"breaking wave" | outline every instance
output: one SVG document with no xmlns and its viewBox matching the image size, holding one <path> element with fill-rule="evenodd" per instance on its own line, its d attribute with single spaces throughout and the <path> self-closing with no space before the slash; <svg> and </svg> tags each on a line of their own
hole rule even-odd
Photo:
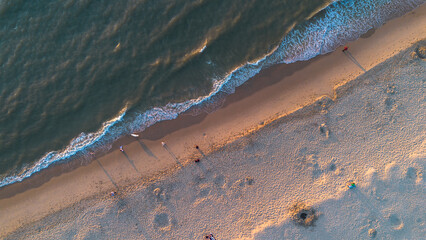
<svg viewBox="0 0 426 240">
<path fill-rule="evenodd" d="M 0 183 L 0 187 L 21 181 L 46 168 L 53 163 L 79 158 L 90 160 L 93 153 L 103 151 L 108 151 L 111 147 L 113 142 L 125 135 L 135 132 L 140 132 L 158 122 L 177 118 L 179 114 L 195 108 L 204 111 L 213 111 L 219 107 L 224 95 L 233 93 L 236 88 L 258 73 L 263 69 L 278 63 L 290 63 L 308 60 L 322 54 L 331 52 L 341 45 L 358 38 L 372 28 L 378 28 L 390 19 L 401 16 L 426 2 L 422 0 L 391 1 L 387 0 L 346 0 L 334 2 L 301 24 L 296 26 L 288 32 L 279 45 L 267 55 L 253 63 L 247 63 L 230 72 L 224 79 L 213 79 L 213 88 L 209 95 L 179 103 L 170 103 L 164 106 L 151 108 L 147 111 L 127 116 L 127 106 L 114 118 L 104 123 L 100 130 L 94 133 L 81 133 L 78 137 L 74 138 L 66 148 L 60 151 L 49 152 L 35 164 L 26 168 L 16 175 L 4 178 Z"/>
</svg>

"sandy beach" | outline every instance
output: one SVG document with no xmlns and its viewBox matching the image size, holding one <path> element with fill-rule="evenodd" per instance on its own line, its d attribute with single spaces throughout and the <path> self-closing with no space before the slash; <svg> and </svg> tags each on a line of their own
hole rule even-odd
<svg viewBox="0 0 426 240">
<path fill-rule="evenodd" d="M 391 21 L 347 45 L 349 49 L 342 53 L 343 46 L 334 52 L 305 62 L 277 65 L 263 71 L 237 89 L 236 93 L 227 97 L 221 108 L 212 113 L 195 116 L 186 113 L 174 120 L 158 123 L 140 134 L 138 138 L 130 136 L 119 141 L 109 153 L 83 165 L 73 163 L 56 166 L 22 182 L 0 189 L 0 239 L 202 239 L 210 232 L 219 240 L 232 239 L 420 239 L 426 235 L 426 210 L 423 203 L 426 190 L 424 177 L 426 152 L 425 125 L 425 92 L 426 60 L 421 58 L 421 47 L 426 48 L 426 4 L 411 12 Z M 355 183 L 355 188 L 347 188 L 349 183 Z M 115 197 L 109 196 L 112 191 L 118 192 Z M 121 144 L 125 152 L 118 151 Z"/>
</svg>

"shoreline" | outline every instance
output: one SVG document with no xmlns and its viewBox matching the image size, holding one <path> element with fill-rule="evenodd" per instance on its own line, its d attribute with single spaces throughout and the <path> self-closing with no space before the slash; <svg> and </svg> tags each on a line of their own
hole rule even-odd
<svg viewBox="0 0 426 240">
<path fill-rule="evenodd" d="M 141 132 L 136 133 L 140 136 L 136 138 L 129 136 L 125 136 L 114 142 L 111 149 L 105 152 L 99 152 L 93 159 L 80 161 L 76 158 L 64 163 L 55 163 L 47 168 L 35 173 L 30 177 L 24 179 L 23 181 L 14 183 L 0 188 L 0 200 L 20 193 L 32 188 L 38 187 L 53 178 L 65 173 L 70 172 L 80 167 L 88 165 L 96 159 L 100 158 L 117 150 L 122 145 L 126 145 L 139 140 L 146 140 L 155 141 L 161 139 L 165 136 L 184 128 L 190 127 L 203 121 L 209 114 L 204 111 L 197 115 L 192 115 L 193 107 L 184 112 L 175 119 L 162 121 L 157 123 Z M 307 61 L 296 62 L 291 64 L 278 64 L 263 70 L 245 83 L 237 88 L 235 93 L 225 96 L 221 106 L 216 109 L 224 108 L 237 102 L 249 97 L 257 91 L 273 85 L 279 82 L 284 77 L 288 77 L 318 60 L 318 58 L 314 58 Z M 283 74 L 278 76 L 278 72 Z M 327 56 L 327 54 L 318 57 Z"/>
<path fill-rule="evenodd" d="M 47 169 L 44 177 L 40 176 L 40 182 L 35 184 L 37 176 L 31 177 L 23 181 L 19 189 L 18 183 L 0 189 L 0 209 L 4 217 L 0 219 L 1 235 L 6 234 L 27 223 L 40 219 L 50 213 L 55 212 L 81 200 L 96 195 L 106 194 L 117 186 L 121 189 L 142 179 L 147 179 L 186 165 L 223 145 L 290 113 L 310 104 L 322 96 L 335 97 L 334 88 L 352 80 L 364 72 L 347 58 L 338 48 L 335 52 L 315 58 L 309 61 L 286 65 L 282 64 L 273 66 L 261 72 L 237 89 L 235 94 L 227 96 L 223 106 L 211 114 L 202 114 L 195 117 L 183 114 L 176 119 L 158 123 L 141 133 L 140 140 L 136 141 L 130 137 L 122 139 L 113 145 L 113 150 L 82 167 L 67 168 L 66 164 Z M 426 31 L 413 23 L 425 20 L 426 4 L 401 17 L 390 21 L 377 30 L 368 38 L 361 38 L 348 44 L 349 50 L 367 71 L 373 67 L 412 45 L 416 41 L 424 38 Z M 160 145 L 163 140 L 178 159 L 179 164 Z M 118 150 L 118 146 L 125 143 L 125 156 Z M 201 147 L 201 153 L 194 148 L 195 144 Z M 25 213 L 32 208 L 31 214 Z M 59 174 L 58 169 L 63 170 Z"/>
</svg>

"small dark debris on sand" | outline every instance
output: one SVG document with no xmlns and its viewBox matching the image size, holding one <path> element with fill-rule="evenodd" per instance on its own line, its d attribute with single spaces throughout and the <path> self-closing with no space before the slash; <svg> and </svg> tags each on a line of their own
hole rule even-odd
<svg viewBox="0 0 426 240">
<path fill-rule="evenodd" d="M 248 185 L 253 185 L 254 181 L 255 180 L 251 177 L 247 177 L 246 176 L 245 181 Z"/>
<path fill-rule="evenodd" d="M 291 216 L 292 220 L 297 224 L 307 227 L 309 226 L 313 226 L 315 221 L 318 219 L 318 215 L 315 210 L 311 206 L 307 206 L 305 203 L 301 202 L 297 202 L 289 209 Z"/>
</svg>

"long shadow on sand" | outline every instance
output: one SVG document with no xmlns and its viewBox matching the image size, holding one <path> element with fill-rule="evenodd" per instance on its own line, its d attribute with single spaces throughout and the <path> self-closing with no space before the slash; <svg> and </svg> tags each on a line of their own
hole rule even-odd
<svg viewBox="0 0 426 240">
<path fill-rule="evenodd" d="M 118 191 L 119 189 L 119 188 L 117 184 L 116 183 L 109 174 L 97 158 L 96 160 L 97 162 L 104 172 L 111 182 L 116 188 Z"/>
<path fill-rule="evenodd" d="M 206 156 L 202 150 L 198 147 L 196 149 L 198 150 L 200 154 L 204 157 Z"/>
<path fill-rule="evenodd" d="M 163 146 L 165 150 L 169 152 L 169 153 L 172 157 L 177 163 L 180 167 L 184 167 L 183 166 L 179 161 L 177 157 L 175 155 L 165 143 L 163 143 Z"/>
<path fill-rule="evenodd" d="M 290 76 L 322 58 L 328 54 L 303 62 L 298 62 L 290 64 L 281 64 L 275 65 L 263 70 L 258 74 L 236 89 L 235 94 L 227 95 L 222 107 L 225 107 L 232 103 L 243 99 L 250 96 L 256 91 L 282 81 L 288 81 L 286 77 Z M 72 160 L 66 163 L 55 164 L 45 169 L 22 181 L 0 188 L 0 199 L 8 198 L 32 188 L 39 187 L 53 178 L 74 170 L 82 166 L 90 164 L 90 160 L 88 162 Z M 195 116 L 188 113 L 180 114 L 177 119 L 159 122 L 148 128 L 139 135 L 141 139 L 157 140 L 162 138 L 166 135 L 201 122 L 208 114 L 203 112 Z M 124 145 L 135 140 L 123 138 L 120 143 L 116 143 L 109 152 L 113 151 L 116 146 Z M 156 156 L 138 139 L 143 149 L 150 155 L 156 158 Z M 108 153 L 108 152 L 96 154 L 95 159 Z"/>
<path fill-rule="evenodd" d="M 130 164 L 135 170 L 137 172 L 140 174 L 139 170 L 138 170 L 134 164 L 134 161 L 130 159 L 126 152 L 122 152 L 125 156 L 127 160 Z"/>
<path fill-rule="evenodd" d="M 143 140 L 137 139 L 138 142 L 144 151 L 150 156 L 156 159 L 158 159 L 157 156 L 155 156 L 152 152 L 142 141 Z"/>
<path fill-rule="evenodd" d="M 362 66 L 353 56 L 347 49 L 345 52 L 344 50 L 345 55 L 356 65 L 362 70 L 365 72 L 366 72 L 366 69 L 362 67 Z"/>
</svg>

